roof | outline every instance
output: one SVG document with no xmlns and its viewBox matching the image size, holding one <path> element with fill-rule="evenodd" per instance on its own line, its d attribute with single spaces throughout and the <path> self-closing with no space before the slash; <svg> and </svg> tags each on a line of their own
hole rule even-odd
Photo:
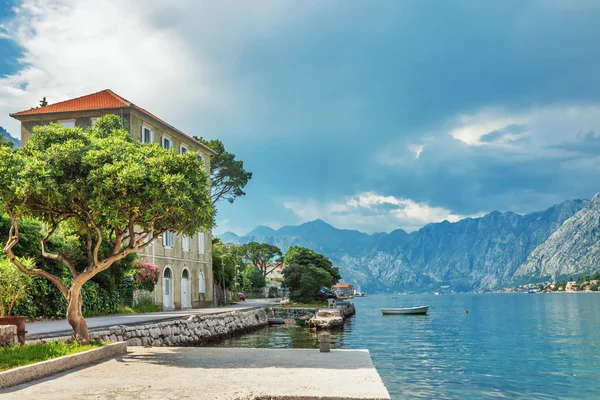
<svg viewBox="0 0 600 400">
<path fill-rule="evenodd" d="M 333 286 L 336 288 L 349 288 L 353 286 L 350 284 L 340 283 L 342 284 L 337 284 Z"/>
<path fill-rule="evenodd" d="M 56 103 L 38 107 L 10 114 L 11 117 L 18 119 L 23 116 L 51 114 L 56 113 L 101 110 L 110 110 L 126 108 L 132 108 L 148 116 L 174 130 L 186 136 L 191 137 L 155 115 L 120 96 L 108 89 L 98 92 Z M 216 154 L 215 151 L 203 143 L 196 140 L 200 145 L 211 153 Z"/>
</svg>

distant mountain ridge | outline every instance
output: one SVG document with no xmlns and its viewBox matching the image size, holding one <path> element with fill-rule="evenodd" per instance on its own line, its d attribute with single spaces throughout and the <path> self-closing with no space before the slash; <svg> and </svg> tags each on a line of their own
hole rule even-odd
<svg viewBox="0 0 600 400">
<path fill-rule="evenodd" d="M 366 234 L 355 230 L 338 229 L 320 219 L 295 226 L 285 226 L 276 230 L 261 225 L 242 237 L 230 232 L 218 236 L 225 242 L 240 244 L 256 241 L 277 245 L 285 252 L 290 246 L 297 245 L 304 246 L 327 255 L 340 269 L 344 280 L 354 284 L 364 291 L 421 291 L 436 290 L 447 286 L 454 291 L 473 291 L 497 288 L 512 282 L 516 278 L 523 280 L 540 278 L 540 273 L 530 267 L 521 267 L 530 261 L 549 238 L 556 236 L 563 225 L 570 226 L 572 217 L 586 220 L 600 213 L 600 195 L 596 195 L 592 201 L 582 200 L 565 201 L 543 211 L 522 215 L 509 212 L 502 213 L 495 211 L 478 218 L 469 218 L 453 223 L 447 221 L 429 224 L 410 234 L 400 229 L 389 233 Z M 593 246 L 600 246 L 590 223 L 589 240 L 575 250 L 581 252 Z M 563 233 L 562 240 L 567 242 L 568 235 Z M 594 256 L 589 262 L 598 259 Z"/>
<path fill-rule="evenodd" d="M 15 146 L 16 147 L 20 147 L 21 144 L 19 139 L 16 138 L 12 136 L 1 126 L 0 127 L 0 135 L 13 142 Z"/>
</svg>

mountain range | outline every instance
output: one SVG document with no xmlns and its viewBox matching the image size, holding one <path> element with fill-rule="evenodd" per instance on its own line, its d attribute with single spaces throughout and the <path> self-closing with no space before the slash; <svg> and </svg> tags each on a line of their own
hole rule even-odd
<svg viewBox="0 0 600 400">
<path fill-rule="evenodd" d="M 1 125 L 0 127 L 0 136 L 2 136 L 11 141 L 14 143 L 15 147 L 20 147 L 20 140 L 11 136 Z"/>
<path fill-rule="evenodd" d="M 591 200 L 576 200 L 566 201 L 542 211 L 522 215 L 510 212 L 495 211 L 478 218 L 468 218 L 452 223 L 446 221 L 428 224 L 419 230 L 409 233 L 399 229 L 389 233 L 366 234 L 355 230 L 338 229 L 319 219 L 296 226 L 285 226 L 276 230 L 266 226 L 258 226 L 243 237 L 229 231 L 218 236 L 225 243 L 243 244 L 253 241 L 269 243 L 280 247 L 284 253 L 290 246 L 297 245 L 307 247 L 326 255 L 339 267 L 344 280 L 367 292 L 451 290 L 459 292 L 489 290 L 518 283 L 537 282 L 571 274 L 578 274 L 600 269 L 600 193 Z"/>
</svg>

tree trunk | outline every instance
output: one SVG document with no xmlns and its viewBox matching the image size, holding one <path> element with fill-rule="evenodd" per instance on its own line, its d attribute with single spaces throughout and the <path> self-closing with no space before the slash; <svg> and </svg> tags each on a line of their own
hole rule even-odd
<svg viewBox="0 0 600 400">
<path fill-rule="evenodd" d="M 74 284 L 69 293 L 67 313 L 67 320 L 73 330 L 73 335 L 74 339 L 79 340 L 86 345 L 89 341 L 89 337 L 87 324 L 82 314 L 82 306 L 81 285 Z"/>
</svg>

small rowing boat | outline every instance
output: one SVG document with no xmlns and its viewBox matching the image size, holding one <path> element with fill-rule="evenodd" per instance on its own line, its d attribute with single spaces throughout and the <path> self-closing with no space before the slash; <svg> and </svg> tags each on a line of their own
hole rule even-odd
<svg viewBox="0 0 600 400">
<path fill-rule="evenodd" d="M 427 313 L 429 306 L 417 306 L 419 307 L 403 308 L 381 308 L 382 314 L 385 315 L 424 315 Z"/>
</svg>

